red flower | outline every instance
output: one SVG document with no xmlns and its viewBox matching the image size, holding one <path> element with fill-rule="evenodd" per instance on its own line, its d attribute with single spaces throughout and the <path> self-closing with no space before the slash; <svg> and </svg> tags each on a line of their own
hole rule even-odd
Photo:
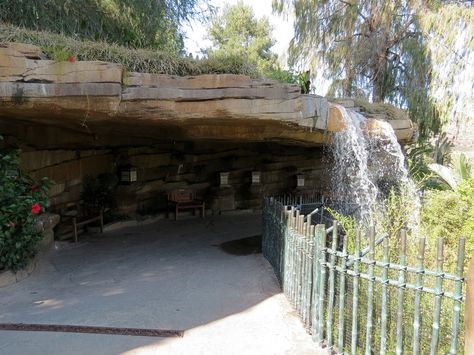
<svg viewBox="0 0 474 355">
<path fill-rule="evenodd" d="M 32 193 L 33 192 L 37 192 L 39 188 L 38 187 L 37 185 L 32 185 L 31 188 Z"/>
<path fill-rule="evenodd" d="M 39 214 L 41 210 L 41 205 L 38 203 L 36 203 L 32 205 L 31 209 L 31 213 L 34 214 Z"/>
<path fill-rule="evenodd" d="M 69 62 L 74 63 L 76 60 L 77 59 L 73 56 L 69 56 L 68 59 Z"/>
</svg>

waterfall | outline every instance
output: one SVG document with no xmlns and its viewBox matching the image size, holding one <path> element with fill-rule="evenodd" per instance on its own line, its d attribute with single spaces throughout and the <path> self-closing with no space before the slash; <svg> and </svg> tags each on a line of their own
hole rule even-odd
<svg viewBox="0 0 474 355">
<path fill-rule="evenodd" d="M 356 219 L 365 223 L 374 223 L 374 215 L 383 211 L 383 201 L 392 188 L 403 189 L 413 196 L 414 205 L 419 205 L 419 201 L 414 184 L 409 177 L 405 162 L 405 157 L 392 127 L 388 122 L 380 120 L 369 120 L 358 112 L 337 105 L 344 119 L 345 129 L 334 134 L 332 149 L 334 159 L 332 173 L 333 198 L 340 202 L 339 208 L 343 213 L 353 215 Z M 412 225 L 417 223 L 417 210 L 414 214 Z"/>
</svg>

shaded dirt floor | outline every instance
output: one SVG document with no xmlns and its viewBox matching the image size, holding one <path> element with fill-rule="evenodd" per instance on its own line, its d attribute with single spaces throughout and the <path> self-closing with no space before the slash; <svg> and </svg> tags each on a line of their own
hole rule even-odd
<svg viewBox="0 0 474 355">
<path fill-rule="evenodd" d="M 167 338 L 46 332 L 0 331 L 0 354 L 231 354 L 326 354 L 323 350 L 318 350 L 280 290 L 276 279 L 269 265 L 259 252 L 257 242 L 261 231 L 261 215 L 242 215 L 184 219 L 180 221 L 163 220 L 151 225 L 80 237 L 80 243 L 61 242 L 41 261 L 36 271 L 27 279 L 17 284 L 0 289 L 0 323 L 31 323 L 171 329 L 184 330 L 184 338 Z M 227 242 L 245 237 L 243 244 Z"/>
</svg>

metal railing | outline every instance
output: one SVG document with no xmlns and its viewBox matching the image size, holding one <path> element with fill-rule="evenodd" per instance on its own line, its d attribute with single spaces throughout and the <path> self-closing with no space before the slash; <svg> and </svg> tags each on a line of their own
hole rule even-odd
<svg viewBox="0 0 474 355">
<path fill-rule="evenodd" d="M 464 281 L 463 274 L 465 240 L 460 237 L 455 273 L 448 273 L 443 270 L 444 258 L 443 254 L 444 244 L 442 237 L 437 240 L 437 250 L 434 270 L 425 268 L 425 256 L 426 242 L 424 238 L 419 238 L 416 243 L 410 241 L 411 254 L 407 254 L 407 234 L 402 230 L 398 239 L 393 241 L 386 235 L 377 236 L 373 227 L 368 229 L 366 238 L 357 233 L 354 241 L 342 233 L 336 220 L 328 229 L 323 223 L 313 224 L 311 216 L 302 214 L 303 207 L 292 204 L 288 206 L 277 199 L 266 198 L 263 212 L 263 253 L 274 269 L 284 292 L 301 317 L 306 327 L 316 342 L 338 353 L 365 354 L 380 353 L 413 354 L 462 353 L 462 307 L 464 303 L 463 288 Z M 395 244 L 395 248 L 390 249 L 390 244 Z M 367 247 L 363 248 L 363 243 L 368 243 Z"/>
</svg>

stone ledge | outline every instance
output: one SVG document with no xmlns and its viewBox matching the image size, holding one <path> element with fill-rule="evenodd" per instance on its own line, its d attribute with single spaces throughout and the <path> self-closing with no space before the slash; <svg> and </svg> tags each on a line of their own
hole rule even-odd
<svg viewBox="0 0 474 355">
<path fill-rule="evenodd" d="M 19 282 L 27 278 L 35 269 L 38 263 L 39 255 L 36 255 L 28 264 L 24 269 L 15 272 L 11 271 L 7 271 L 0 273 L 0 288 L 8 286 Z"/>
</svg>

